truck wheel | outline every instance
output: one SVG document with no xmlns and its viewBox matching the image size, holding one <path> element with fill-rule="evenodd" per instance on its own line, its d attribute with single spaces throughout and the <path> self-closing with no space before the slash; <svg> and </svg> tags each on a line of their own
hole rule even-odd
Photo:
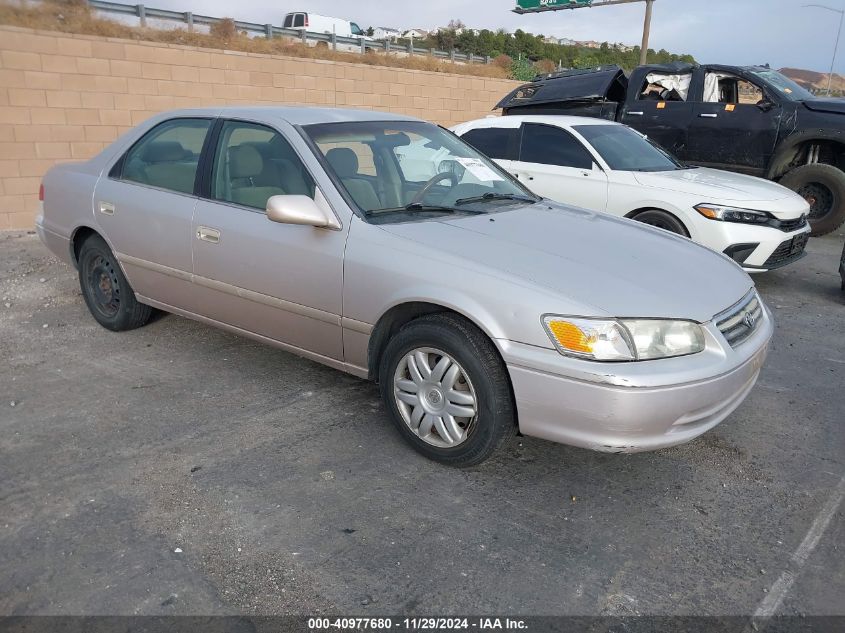
<svg viewBox="0 0 845 633">
<path fill-rule="evenodd" d="M 791 189 L 807 200 L 810 205 L 809 221 L 812 229 L 811 236 L 819 236 L 827 234 L 835 230 L 845 222 L 845 173 L 833 165 L 821 164 L 811 164 L 795 168 L 782 177 L 778 183 Z"/>
<path fill-rule="evenodd" d="M 673 215 L 665 211 L 658 209 L 650 209 L 641 212 L 633 216 L 632 219 L 685 237 L 689 237 L 689 234 L 684 225 L 680 220 Z"/>
</svg>

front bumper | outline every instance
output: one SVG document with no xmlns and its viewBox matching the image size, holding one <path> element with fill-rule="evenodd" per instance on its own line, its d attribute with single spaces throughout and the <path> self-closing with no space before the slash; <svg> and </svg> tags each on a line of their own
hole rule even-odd
<svg viewBox="0 0 845 633">
<path fill-rule="evenodd" d="M 739 406 L 754 386 L 766 357 L 773 326 L 770 313 L 764 308 L 762 322 L 751 337 L 732 349 L 712 323 L 706 324 L 707 348 L 702 353 L 679 358 L 633 363 L 595 363 L 566 358 L 554 351 L 509 342 L 502 346 L 515 394 L 520 431 L 526 435 L 605 452 L 638 452 L 658 449 L 684 443 L 715 427 Z"/>
<path fill-rule="evenodd" d="M 713 249 L 724 253 L 730 249 L 748 246 L 754 249 L 739 264 L 748 272 L 763 272 L 787 265 L 803 257 L 807 239 L 811 230 L 809 224 L 789 233 L 773 227 L 748 225 L 736 223 L 708 221 L 709 236 L 701 242 Z"/>
</svg>

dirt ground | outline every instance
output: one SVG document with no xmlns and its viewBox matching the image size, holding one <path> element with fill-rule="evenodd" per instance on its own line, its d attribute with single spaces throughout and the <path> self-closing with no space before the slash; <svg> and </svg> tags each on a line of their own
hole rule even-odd
<svg viewBox="0 0 845 633">
<path fill-rule="evenodd" d="M 845 300 L 836 271 L 842 232 L 810 241 L 807 258 L 785 269 L 757 277 L 760 292 L 775 314 L 777 329 L 767 366 L 749 399 L 722 425 L 686 446 L 642 455 L 605 455 L 524 437 L 483 466 L 464 471 L 441 467 L 410 451 L 392 429 L 373 385 L 269 347 L 174 316 L 163 316 L 142 329 L 117 335 L 100 328 L 86 312 L 73 270 L 52 258 L 32 234 L 0 233 L 0 614 L 461 614 L 750 614 L 761 608 L 780 614 L 845 614 L 845 524 L 841 500 L 845 489 Z"/>
</svg>

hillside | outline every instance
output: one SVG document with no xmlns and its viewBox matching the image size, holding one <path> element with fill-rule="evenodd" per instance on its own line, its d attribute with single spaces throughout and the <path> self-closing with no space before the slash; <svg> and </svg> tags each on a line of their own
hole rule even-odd
<svg viewBox="0 0 845 633">
<path fill-rule="evenodd" d="M 781 68 L 780 72 L 806 88 L 814 92 L 823 91 L 827 91 L 828 81 L 828 74 L 809 70 L 790 68 Z M 833 74 L 832 91 L 838 94 L 845 94 L 845 77 L 838 74 Z"/>
</svg>

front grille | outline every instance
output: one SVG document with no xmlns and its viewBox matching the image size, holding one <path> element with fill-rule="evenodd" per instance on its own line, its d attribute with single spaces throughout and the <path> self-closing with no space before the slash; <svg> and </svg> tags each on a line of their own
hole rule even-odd
<svg viewBox="0 0 845 633">
<path fill-rule="evenodd" d="M 809 237 L 809 233 L 803 233 L 781 243 L 770 256 L 763 265 L 763 268 L 772 268 L 785 265 L 802 257 Z"/>
<path fill-rule="evenodd" d="M 791 232 L 803 227 L 807 224 L 806 216 L 802 215 L 801 217 L 795 219 L 789 220 L 780 220 L 777 228 L 778 228 L 784 232 Z"/>
<path fill-rule="evenodd" d="M 713 318 L 717 327 L 731 346 L 735 348 L 749 338 L 758 327 L 762 317 L 762 305 L 756 292 L 752 289 L 739 303 Z"/>
</svg>

